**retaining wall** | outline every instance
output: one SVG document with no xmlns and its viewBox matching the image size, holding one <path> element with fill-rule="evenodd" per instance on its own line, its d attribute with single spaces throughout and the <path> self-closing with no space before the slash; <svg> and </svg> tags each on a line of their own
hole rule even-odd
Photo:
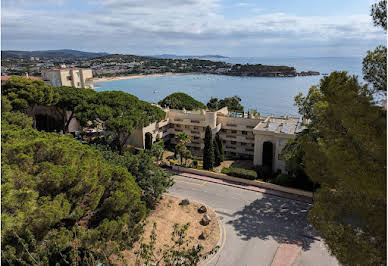
<svg viewBox="0 0 388 266">
<path fill-rule="evenodd" d="M 286 187 L 278 185 L 260 181 L 254 180 L 249 180 L 231 176 L 219 173 L 191 168 L 187 168 L 175 165 L 171 168 L 177 171 L 189 173 L 206 176 L 235 182 L 242 183 L 262 188 L 274 190 L 296 195 L 301 196 L 312 198 L 314 193 L 311 192 L 293 188 Z"/>
</svg>

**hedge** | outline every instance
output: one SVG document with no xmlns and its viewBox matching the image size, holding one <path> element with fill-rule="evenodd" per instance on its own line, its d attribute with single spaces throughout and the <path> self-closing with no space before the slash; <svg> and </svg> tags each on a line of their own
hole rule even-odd
<svg viewBox="0 0 388 266">
<path fill-rule="evenodd" d="M 237 177 L 246 179 L 253 180 L 257 179 L 257 173 L 254 171 L 241 168 L 235 168 L 231 167 L 227 168 L 226 167 L 221 170 L 221 172 L 224 174 L 228 174 L 226 175 Z"/>
</svg>

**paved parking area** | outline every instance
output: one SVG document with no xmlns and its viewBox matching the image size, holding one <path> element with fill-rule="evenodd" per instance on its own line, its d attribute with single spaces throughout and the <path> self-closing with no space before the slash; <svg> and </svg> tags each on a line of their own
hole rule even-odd
<svg viewBox="0 0 388 266">
<path fill-rule="evenodd" d="M 312 229 L 307 220 L 308 210 L 311 205 L 305 202 L 241 188 L 212 182 L 205 180 L 195 179 L 185 176 L 175 175 L 176 184 L 170 189 L 169 194 L 205 203 L 215 209 L 225 228 L 225 242 L 222 248 L 208 265 L 234 266 L 239 265 L 271 266 L 280 265 L 315 265 L 320 266 L 339 265 L 335 257 L 331 256 L 317 233 Z"/>
</svg>

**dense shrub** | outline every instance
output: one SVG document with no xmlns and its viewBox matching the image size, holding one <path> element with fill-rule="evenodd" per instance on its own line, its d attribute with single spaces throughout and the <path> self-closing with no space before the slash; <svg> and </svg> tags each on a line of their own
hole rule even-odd
<svg viewBox="0 0 388 266">
<path fill-rule="evenodd" d="M 205 109 L 206 107 L 204 104 L 196 100 L 192 97 L 184 93 L 173 93 L 157 103 L 163 107 L 168 107 L 172 109 L 177 109 L 181 110 L 184 109 L 188 110 Z"/>
<path fill-rule="evenodd" d="M 295 188 L 309 191 L 313 191 L 318 186 L 317 184 L 313 184 L 310 180 L 302 180 L 296 177 L 292 176 L 288 174 L 281 173 L 269 181 L 271 183 L 283 186 Z"/>
<path fill-rule="evenodd" d="M 246 179 L 253 180 L 257 179 L 257 173 L 254 171 L 241 168 L 234 168 L 232 167 L 226 168 L 227 167 L 223 168 L 221 172 L 230 176 L 232 176 Z"/>
</svg>

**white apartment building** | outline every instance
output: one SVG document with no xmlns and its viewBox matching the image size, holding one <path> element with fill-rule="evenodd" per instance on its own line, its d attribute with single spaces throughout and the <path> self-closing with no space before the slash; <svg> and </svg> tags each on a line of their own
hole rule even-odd
<svg viewBox="0 0 388 266">
<path fill-rule="evenodd" d="M 87 88 L 94 89 L 93 82 L 93 75 L 91 69 L 75 68 L 54 68 L 42 71 L 42 79 L 46 82 L 54 86 L 68 86 L 80 88 Z"/>
<path fill-rule="evenodd" d="M 281 156 L 281 151 L 289 139 L 294 137 L 296 132 L 300 131 L 302 127 L 300 119 L 296 117 L 285 116 L 281 117 L 275 117 L 271 116 L 265 117 L 242 117 L 243 114 L 229 113 L 227 108 L 226 107 L 214 112 L 203 110 L 190 111 L 163 109 L 166 113 L 166 119 L 162 121 L 151 124 L 149 126 L 135 130 L 129 138 L 128 143 L 134 146 L 144 148 L 145 133 L 150 132 L 153 136 L 153 141 L 160 139 L 175 145 L 175 135 L 179 132 L 186 132 L 191 138 L 191 143 L 187 145 L 191 149 L 192 153 L 201 155 L 204 148 L 205 129 L 208 125 L 212 130 L 213 136 L 218 132 L 224 144 L 225 154 L 230 157 L 249 158 L 253 160 L 254 165 L 265 165 L 269 167 L 274 171 L 280 170 L 285 173 L 285 164 Z"/>
</svg>

